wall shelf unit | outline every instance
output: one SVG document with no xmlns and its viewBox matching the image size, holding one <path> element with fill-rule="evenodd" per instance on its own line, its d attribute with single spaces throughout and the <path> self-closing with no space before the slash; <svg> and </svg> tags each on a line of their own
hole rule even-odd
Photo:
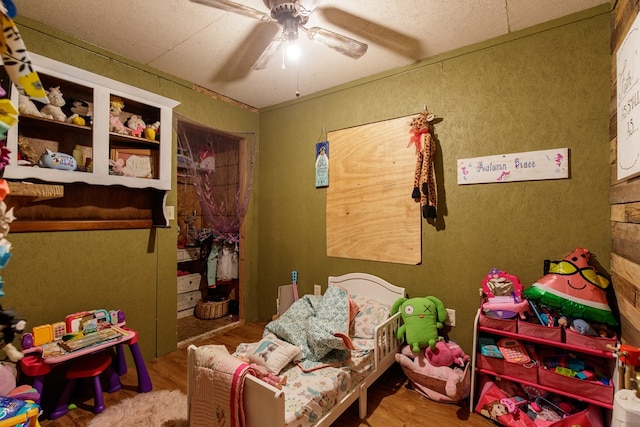
<svg viewBox="0 0 640 427">
<path fill-rule="evenodd" d="M 150 92 L 32 53 L 32 62 L 45 89 L 59 87 L 67 104 L 61 108 L 67 117 L 71 116 L 71 102 L 81 103 L 92 110 L 92 115 L 72 123 L 28 114 L 20 114 L 18 123 L 9 130 L 6 141 L 10 154 L 9 164 L 5 169 L 3 177 L 11 181 L 24 181 L 42 184 L 52 183 L 85 187 L 75 192 L 74 197 L 83 196 L 85 200 L 65 200 L 78 209 L 70 219 L 53 206 L 44 207 L 42 212 L 19 216 L 19 220 L 38 221 L 44 225 L 47 221 L 84 220 L 96 222 L 87 229 L 102 228 L 98 223 L 122 220 L 136 228 L 141 225 L 169 226 L 163 210 L 167 191 L 171 189 L 172 163 L 172 113 L 178 102 Z M 135 194 L 148 200 L 142 214 L 140 209 L 132 217 L 114 218 L 112 213 L 75 216 L 83 207 L 93 205 L 92 198 L 117 198 L 120 208 L 129 208 L 128 202 Z M 156 124 L 156 128 L 145 137 L 145 133 L 119 134 L 110 125 L 110 108 L 112 99 L 120 99 L 124 105 L 118 117 L 121 123 L 125 123 L 133 114 L 139 116 L 148 125 Z M 78 166 L 73 170 L 44 167 L 38 161 L 47 150 L 73 156 Z M 19 95 L 14 86 L 6 88 L 14 105 L 19 105 Z M 121 188 L 128 190 L 128 197 L 116 197 Z M 39 111 L 43 105 L 32 101 Z M 97 190 L 107 186 L 109 190 Z"/>
</svg>

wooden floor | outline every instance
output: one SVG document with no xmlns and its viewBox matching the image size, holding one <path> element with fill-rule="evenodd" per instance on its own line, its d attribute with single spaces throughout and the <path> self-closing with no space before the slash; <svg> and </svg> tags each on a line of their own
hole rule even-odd
<svg viewBox="0 0 640 427">
<path fill-rule="evenodd" d="M 475 413 L 469 413 L 467 401 L 460 405 L 437 403 L 429 400 L 406 387 L 406 378 L 397 364 L 378 379 L 368 392 L 368 417 L 364 420 L 358 419 L 358 406 L 356 401 L 333 425 L 347 427 L 396 427 L 403 426 L 408 427 L 429 425 L 454 426 L 495 426 L 491 421 Z M 153 382 L 154 390 L 170 390 L 179 389 L 186 394 L 187 388 L 187 348 L 182 348 L 146 363 Z M 237 327 L 203 340 L 196 341 L 195 345 L 214 344 L 223 344 L 232 352 L 240 342 L 255 342 L 261 338 L 265 323 L 256 322 Z M 93 401 L 89 396 L 84 403 L 79 403 L 77 408 L 72 410 L 66 415 L 55 420 L 41 419 L 41 427 L 58 427 L 85 426 L 94 416 L 90 410 Z M 105 393 L 105 402 L 109 407 L 124 399 L 135 396 L 137 382 L 135 369 L 130 366 L 127 374 L 122 377 L 123 389 L 114 393 Z M 55 384 L 45 383 L 43 409 L 50 410 L 51 403 L 46 401 L 58 395 Z"/>
<path fill-rule="evenodd" d="M 237 316 L 232 320 L 228 315 L 217 319 L 200 319 L 192 315 L 177 320 L 177 339 L 178 343 L 187 344 L 193 341 L 198 337 L 207 337 L 218 331 L 222 331 L 235 325 L 237 321 Z"/>
</svg>

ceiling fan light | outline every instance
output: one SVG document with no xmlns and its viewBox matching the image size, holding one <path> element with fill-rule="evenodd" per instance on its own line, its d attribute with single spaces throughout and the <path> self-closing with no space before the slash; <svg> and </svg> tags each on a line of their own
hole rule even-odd
<svg viewBox="0 0 640 427">
<path fill-rule="evenodd" d="M 286 47 L 286 53 L 289 60 L 297 62 L 300 57 L 301 51 L 299 44 L 294 40 L 289 40 Z"/>
</svg>

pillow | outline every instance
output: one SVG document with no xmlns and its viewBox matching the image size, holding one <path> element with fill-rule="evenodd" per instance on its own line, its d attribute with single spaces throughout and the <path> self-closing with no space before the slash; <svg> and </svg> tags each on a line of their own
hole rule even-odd
<svg viewBox="0 0 640 427">
<path fill-rule="evenodd" d="M 353 300 L 359 307 L 359 311 L 351 325 L 352 329 L 349 334 L 354 338 L 369 339 L 374 338 L 375 327 L 381 324 L 389 317 L 390 313 L 389 309 L 386 305 L 374 300 L 363 298 L 365 297 L 354 296 Z"/>
<path fill-rule="evenodd" d="M 355 319 L 360 310 L 360 308 L 356 302 L 352 299 L 348 297 L 349 309 L 349 325 L 351 325 Z"/>
<path fill-rule="evenodd" d="M 274 334 L 268 334 L 261 340 L 247 349 L 246 357 L 253 363 L 265 367 L 271 372 L 276 375 L 301 352 L 301 348 L 292 344 L 286 342 L 277 338 Z"/>
</svg>

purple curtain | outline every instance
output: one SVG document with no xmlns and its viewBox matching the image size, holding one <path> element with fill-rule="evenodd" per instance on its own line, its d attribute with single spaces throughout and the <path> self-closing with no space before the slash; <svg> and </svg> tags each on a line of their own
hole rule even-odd
<svg viewBox="0 0 640 427">
<path fill-rule="evenodd" d="M 221 243 L 238 244 L 240 228 L 247 210 L 251 190 L 255 148 L 255 134 L 234 134 L 222 132 L 208 127 L 184 120 L 178 119 L 177 123 L 178 143 L 178 154 L 177 161 L 178 173 L 184 174 L 181 179 L 188 179 L 193 185 L 201 206 L 204 230 L 200 233 L 199 240 L 202 241 L 209 237 Z"/>
</svg>

